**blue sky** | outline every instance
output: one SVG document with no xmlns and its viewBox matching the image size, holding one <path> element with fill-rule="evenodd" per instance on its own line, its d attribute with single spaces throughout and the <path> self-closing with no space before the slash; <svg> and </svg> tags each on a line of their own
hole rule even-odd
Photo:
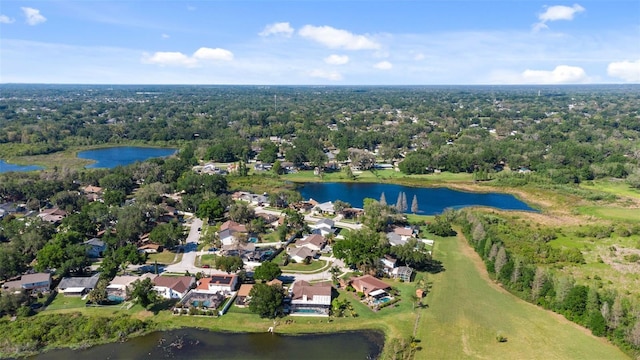
<svg viewBox="0 0 640 360">
<path fill-rule="evenodd" d="M 77 1 L 51 0 L 47 1 L 3 0 L 0 9 L 0 83 L 166 84 L 383 85 L 640 83 L 640 0 L 608 0 L 565 2 L 522 0 L 465 1 L 461 0 L 293 1 L 175 1 L 161 0 Z"/>
</svg>

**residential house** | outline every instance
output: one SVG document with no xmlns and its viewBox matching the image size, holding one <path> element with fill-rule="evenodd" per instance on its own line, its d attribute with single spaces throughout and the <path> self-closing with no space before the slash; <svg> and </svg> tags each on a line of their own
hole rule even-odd
<svg viewBox="0 0 640 360">
<path fill-rule="evenodd" d="M 180 276 L 176 277 L 168 276 L 158 276 L 153 279 L 154 289 L 161 297 L 168 299 L 179 299 L 185 296 L 187 293 L 196 282 L 195 278 L 190 276 Z"/>
<path fill-rule="evenodd" d="M 319 203 L 314 207 L 314 209 L 317 213 L 324 214 L 335 215 L 335 211 L 333 203 L 330 201 L 327 202 Z"/>
<path fill-rule="evenodd" d="M 312 284 L 303 280 L 298 280 L 292 285 L 291 292 L 291 296 L 290 315 L 295 316 L 329 316 L 331 307 L 332 293 L 332 286 L 330 282 L 325 282 Z"/>
<path fill-rule="evenodd" d="M 92 239 L 85 241 L 84 244 L 86 247 L 87 255 L 90 257 L 95 258 L 102 257 L 104 252 L 106 251 L 106 243 L 101 240 L 97 238 L 92 238 Z"/>
<path fill-rule="evenodd" d="M 407 240 L 401 236 L 393 232 L 385 233 L 391 247 L 392 246 L 396 246 L 403 245 L 405 244 Z"/>
<path fill-rule="evenodd" d="M 397 267 L 397 259 L 389 255 L 386 255 L 380 260 L 385 270 L 385 271 L 389 272 Z"/>
<path fill-rule="evenodd" d="M 364 210 L 359 208 L 346 208 L 341 211 L 341 213 L 345 219 L 355 219 L 363 215 L 364 214 Z"/>
<path fill-rule="evenodd" d="M 101 187 L 90 185 L 87 186 L 82 188 L 81 189 L 85 196 L 89 201 L 102 201 L 102 198 L 103 190 Z"/>
<path fill-rule="evenodd" d="M 334 220 L 328 219 L 322 219 L 311 225 L 310 226 L 311 230 L 312 228 L 312 233 L 319 234 L 323 236 L 327 236 L 335 233 L 336 229 L 334 228 L 335 224 Z"/>
<path fill-rule="evenodd" d="M 43 220 L 52 223 L 57 224 L 61 222 L 63 218 L 67 216 L 67 212 L 57 207 L 53 207 L 53 208 L 46 209 L 41 211 L 37 216 Z"/>
<path fill-rule="evenodd" d="M 239 289 L 236 296 L 235 305 L 239 307 L 247 307 L 250 300 L 250 298 L 249 294 L 254 285 L 252 284 L 242 284 Z"/>
<path fill-rule="evenodd" d="M 298 247 L 290 248 L 288 249 L 288 253 L 290 257 L 290 259 L 298 263 L 304 262 L 307 258 L 312 259 L 316 257 L 317 256 L 317 252 L 307 247 L 302 246 L 304 247 Z"/>
<path fill-rule="evenodd" d="M 163 252 L 164 248 L 163 245 L 155 244 L 146 244 L 137 248 L 138 252 L 143 253 L 148 253 L 146 254 L 152 253 L 156 253 Z"/>
<path fill-rule="evenodd" d="M 324 248 L 327 243 L 327 239 L 321 235 L 317 234 L 312 234 L 302 239 L 297 241 L 296 242 L 296 247 L 306 247 L 314 251 L 320 251 Z"/>
<path fill-rule="evenodd" d="M 234 274 L 220 274 L 202 278 L 197 282 L 196 290 L 199 292 L 208 293 L 229 293 L 234 292 L 236 288 L 238 283 L 238 276 Z"/>
<path fill-rule="evenodd" d="M 387 291 L 391 287 L 389 285 L 382 281 L 370 275 L 363 275 L 363 276 L 352 278 L 350 282 L 353 287 L 356 291 L 361 292 L 368 296 L 370 293 L 375 292 L 379 290 Z"/>
<path fill-rule="evenodd" d="M 96 274 L 90 277 L 66 277 L 61 280 L 58 286 L 58 291 L 66 296 L 81 296 L 86 294 L 90 291 L 94 289 L 98 282 L 99 278 L 99 274 Z"/>
<path fill-rule="evenodd" d="M 146 273 L 141 276 L 130 276 L 126 275 L 122 276 L 115 276 L 108 285 L 106 289 L 109 300 L 125 300 L 128 298 L 128 294 L 131 292 L 133 283 L 138 280 L 142 281 L 146 278 L 154 279 L 157 275 L 150 273 Z"/>
<path fill-rule="evenodd" d="M 236 233 L 246 233 L 247 231 L 246 226 L 242 224 L 237 223 L 233 221 L 229 220 L 222 224 L 218 233 L 218 237 L 223 245 L 231 245 L 235 243 L 237 239 Z"/>
<path fill-rule="evenodd" d="M 12 291 L 16 291 L 25 290 L 29 292 L 46 292 L 50 290 L 51 286 L 51 274 L 47 273 L 36 273 L 32 274 L 23 274 L 19 280 L 9 281 L 2 284 L 2 290 Z"/>
</svg>

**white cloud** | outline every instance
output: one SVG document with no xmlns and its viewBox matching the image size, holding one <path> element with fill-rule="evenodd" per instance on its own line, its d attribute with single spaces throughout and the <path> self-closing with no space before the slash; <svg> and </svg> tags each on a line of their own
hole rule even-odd
<svg viewBox="0 0 640 360">
<path fill-rule="evenodd" d="M 182 66 L 191 67 L 196 66 L 197 60 L 186 55 L 180 52 L 156 52 L 150 56 L 146 53 L 143 57 L 143 62 L 153 64 L 164 66 Z"/>
<path fill-rule="evenodd" d="M 259 33 L 259 35 L 264 37 L 272 35 L 281 35 L 289 37 L 293 34 L 294 30 L 288 22 L 278 22 L 280 23 L 275 23 L 267 25 L 262 32 Z"/>
<path fill-rule="evenodd" d="M 546 23 L 551 21 L 564 20 L 573 20 L 575 14 L 586 11 L 584 10 L 586 9 L 578 4 L 574 4 L 573 6 L 569 7 L 570 6 L 559 5 L 547 7 L 546 9 L 547 10 L 537 16 L 540 21 L 533 26 L 534 30 L 539 30 L 548 28 Z"/>
<path fill-rule="evenodd" d="M 608 65 L 607 70 L 607 75 L 614 77 L 619 78 L 627 82 L 640 82 L 640 59 L 634 61 L 625 61 L 613 62 Z"/>
<path fill-rule="evenodd" d="M 300 36 L 316 41 L 330 48 L 336 49 L 339 48 L 350 50 L 373 50 L 381 48 L 380 44 L 364 35 L 357 35 L 345 30 L 335 28 L 328 26 L 318 26 L 306 25 L 298 31 Z"/>
<path fill-rule="evenodd" d="M 377 69 L 384 70 L 388 70 L 392 68 L 393 67 L 392 63 L 391 63 L 387 61 L 383 61 L 378 63 L 377 63 L 373 66 Z"/>
<path fill-rule="evenodd" d="M 587 81 L 588 79 L 587 75 L 583 68 L 566 65 L 558 65 L 553 71 L 539 70 L 533 70 L 527 69 L 522 74 L 522 78 L 526 83 L 543 84 L 564 84 L 583 83 Z"/>
<path fill-rule="evenodd" d="M 233 60 L 234 56 L 232 52 L 228 50 L 219 48 L 211 48 L 201 47 L 193 54 L 193 58 L 197 60 L 202 60 L 225 61 L 229 61 Z"/>
<path fill-rule="evenodd" d="M 225 49 L 200 47 L 191 57 L 180 52 L 156 52 L 151 55 L 147 54 L 143 54 L 142 63 L 155 64 L 162 66 L 196 67 L 207 61 L 231 61 L 234 57 L 233 53 Z"/>
<path fill-rule="evenodd" d="M 42 15 L 41 15 L 39 10 L 34 8 L 26 7 L 21 7 L 22 10 L 26 19 L 26 23 L 29 25 L 33 26 L 37 25 L 46 21 L 46 18 Z"/>
<path fill-rule="evenodd" d="M 332 54 L 324 59 L 325 63 L 333 65 L 343 65 L 348 63 L 350 58 L 346 55 L 342 55 Z"/>
<path fill-rule="evenodd" d="M 162 35 L 161 33 L 161 37 L 162 39 L 166 39 L 170 38 L 170 35 L 163 33 Z"/>
<path fill-rule="evenodd" d="M 342 76 L 339 72 L 335 71 L 328 71 L 317 69 L 310 71 L 309 76 L 316 78 L 320 78 L 329 80 L 334 81 L 338 81 L 342 80 Z"/>
<path fill-rule="evenodd" d="M 6 24 L 10 24 L 14 22 L 15 20 L 5 15 L 1 15 L 0 13 L 0 23 Z"/>
<path fill-rule="evenodd" d="M 189 5 L 187 7 L 188 12 L 189 11 L 195 11 L 197 8 L 195 6 Z"/>
<path fill-rule="evenodd" d="M 417 53 L 419 54 L 414 55 L 413 59 L 416 61 L 420 61 L 425 59 L 425 55 L 421 53 Z"/>
</svg>

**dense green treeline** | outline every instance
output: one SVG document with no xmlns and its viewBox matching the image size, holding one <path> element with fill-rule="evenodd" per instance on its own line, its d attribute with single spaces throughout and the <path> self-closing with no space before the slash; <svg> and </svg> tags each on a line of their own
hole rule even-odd
<svg viewBox="0 0 640 360">
<path fill-rule="evenodd" d="M 377 162 L 398 161 L 405 174 L 423 173 L 435 170 L 477 173 L 479 181 L 491 178 L 505 166 L 534 171 L 556 184 L 566 184 L 607 177 L 624 178 L 634 187 L 640 187 L 640 173 L 638 169 L 640 129 L 638 123 L 640 95 L 633 86 L 477 87 L 327 87 L 120 86 L 114 87 L 69 86 L 47 87 L 4 85 L 0 111 L 0 157 L 46 154 L 75 147 L 128 142 L 177 144 L 197 139 L 196 151 L 199 158 L 224 162 L 247 161 L 266 148 L 270 156 L 264 155 L 264 161 L 272 162 L 278 152 L 297 165 L 307 163 L 316 166 L 328 160 L 325 154 L 328 150 L 337 150 L 337 160 L 347 160 L 351 148 L 375 152 Z M 278 138 L 272 144 L 270 137 Z"/>
<path fill-rule="evenodd" d="M 638 315 L 640 308 L 637 295 L 608 286 L 604 286 L 599 279 L 586 283 L 560 270 L 566 265 L 586 262 L 583 255 L 578 248 L 560 249 L 550 246 L 549 242 L 555 239 L 557 235 L 554 229 L 527 225 L 508 220 L 498 215 L 468 210 L 459 212 L 457 220 L 462 226 L 463 232 L 470 244 L 484 261 L 488 272 L 510 292 L 525 300 L 563 315 L 568 319 L 590 329 L 594 335 L 607 337 L 622 349 L 635 356 L 640 355 L 640 322 Z M 610 237 L 615 231 L 624 237 L 640 234 L 640 226 L 631 224 L 619 224 L 615 226 L 597 226 L 589 227 L 581 231 L 578 236 Z"/>
</svg>

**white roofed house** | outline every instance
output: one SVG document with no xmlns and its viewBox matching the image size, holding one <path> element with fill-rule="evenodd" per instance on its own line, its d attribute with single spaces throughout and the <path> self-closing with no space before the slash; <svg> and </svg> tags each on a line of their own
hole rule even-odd
<svg viewBox="0 0 640 360">
<path fill-rule="evenodd" d="M 302 280 L 298 280 L 292 285 L 291 296 L 290 315 L 295 316 L 329 316 L 331 307 L 332 293 L 332 286 L 330 282 L 326 282 L 311 284 Z"/>
<path fill-rule="evenodd" d="M 330 201 L 322 203 L 318 203 L 314 208 L 315 211 L 319 213 L 324 214 L 334 215 L 335 213 L 335 209 L 333 203 Z"/>
<path fill-rule="evenodd" d="M 334 234 L 336 230 L 334 227 L 335 226 L 335 222 L 333 220 L 329 219 L 323 219 L 319 220 L 315 223 L 309 226 L 312 230 L 312 233 L 317 234 L 319 234 L 323 236 L 327 236 L 330 234 Z"/>
</svg>

